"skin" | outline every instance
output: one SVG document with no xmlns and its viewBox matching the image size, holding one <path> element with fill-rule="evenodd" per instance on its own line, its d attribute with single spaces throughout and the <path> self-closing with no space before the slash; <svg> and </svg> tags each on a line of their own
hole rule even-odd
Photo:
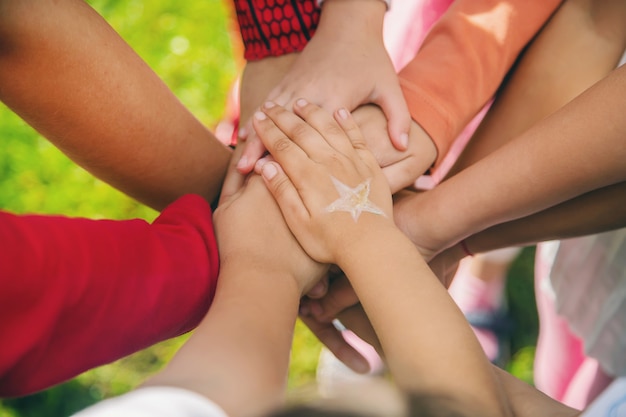
<svg viewBox="0 0 626 417">
<path fill-rule="evenodd" d="M 462 314 L 413 246 L 388 217 L 364 212 L 355 223 L 347 213 L 328 213 L 324 208 L 335 199 L 328 173 L 343 179 L 348 184 L 372 178 L 371 200 L 380 207 L 387 207 L 389 201 L 377 192 L 382 175 L 353 122 L 337 113 L 334 118 L 344 130 L 353 147 L 352 152 L 343 146 L 334 129 L 327 129 L 328 122 L 323 121 L 316 106 L 299 101 L 296 113 L 312 126 L 308 131 L 300 126 L 302 122 L 278 106 L 265 107 L 264 111 L 269 118 L 259 117 L 256 127 L 275 160 L 258 164 L 258 168 L 275 197 L 291 230 L 308 253 L 319 261 L 335 263 L 345 272 L 370 319 L 379 341 L 377 345 L 386 355 L 391 374 L 399 387 L 416 392 L 434 392 L 450 395 L 466 412 L 470 410 L 480 415 L 534 415 L 538 412 L 572 416 L 579 413 L 560 404 L 503 372 L 497 371 L 487 360 Z M 379 278 L 384 275 L 393 280 L 393 285 Z M 458 353 L 456 346 L 464 346 L 463 354 Z M 382 235 L 386 244 L 382 248 L 379 244 Z M 432 316 L 438 317 L 437 325 L 433 325 Z M 415 375 L 428 375 L 428 378 L 416 378 Z M 286 142 L 285 138 L 292 138 L 293 143 Z"/>
<path fill-rule="evenodd" d="M 391 195 L 383 174 L 372 154 L 368 152 L 358 128 L 348 113 L 337 112 L 334 119 L 320 107 L 299 100 L 293 113 L 277 105 L 266 106 L 255 118 L 255 127 L 274 159 L 260 160 L 256 167 L 266 185 L 255 176 L 235 195 L 224 200 L 215 217 L 223 264 L 214 305 L 199 327 L 162 373 L 150 379 L 145 385 L 183 388 L 207 396 L 233 417 L 261 415 L 283 404 L 290 343 L 300 297 L 326 271 L 323 264 L 335 263 L 346 272 L 370 316 L 381 347 L 387 355 L 394 382 L 404 391 L 445 397 L 465 413 L 486 416 L 577 415 L 578 411 L 563 406 L 507 374 L 492 368 L 463 316 L 413 245 L 395 225 L 391 217 Z M 371 182 L 368 198 L 384 211 L 384 215 L 365 212 L 355 221 L 348 212 L 325 210 L 338 196 L 330 174 L 345 184 Z M 269 193 L 275 198 L 274 209 L 268 213 L 249 209 L 250 203 L 270 198 Z M 393 285 L 379 279 L 392 268 Z M 243 241 L 240 236 L 251 231 L 258 232 Z M 379 244 L 381 234 L 387 243 L 382 249 Z M 268 237 L 272 238 L 272 245 L 265 244 Z M 432 316 L 439 317 L 435 326 Z"/>
<path fill-rule="evenodd" d="M 595 190 L 554 207 L 549 203 L 541 210 L 527 217 L 497 225 L 498 221 L 491 217 L 491 208 L 502 208 L 502 212 L 511 213 L 512 205 L 503 205 L 499 194 L 480 194 L 470 203 L 465 204 L 477 188 L 466 181 L 466 169 L 473 165 L 482 166 L 484 157 L 500 148 L 513 139 L 523 141 L 527 129 L 564 105 L 612 71 L 626 46 L 626 34 L 622 23 L 626 12 L 625 3 L 613 0 L 591 2 L 587 0 L 567 1 L 528 49 L 481 125 L 443 184 L 433 191 L 419 194 L 407 192 L 397 194 L 394 213 L 401 228 L 407 232 L 420 251 L 429 259 L 450 245 L 449 249 L 431 261 L 431 266 L 445 284 L 449 286 L 459 260 L 467 255 L 457 243 L 461 237 L 450 238 L 448 242 L 428 240 L 431 234 L 445 230 L 445 225 L 456 223 L 460 232 L 468 216 L 459 216 L 458 212 L 484 213 L 484 219 L 493 223 L 493 227 L 465 240 L 473 253 L 520 244 L 528 244 L 550 239 L 571 237 L 623 227 L 622 211 L 616 208 L 623 199 L 620 184 L 601 190 Z M 316 302 L 307 303 L 306 312 L 326 323 L 345 308 L 358 302 L 352 290 L 341 282 L 335 280 L 326 297 Z M 513 185 L 516 176 L 524 171 L 515 171 L 515 164 L 523 164 L 525 155 L 534 160 L 534 156 L 522 150 L 516 157 L 509 154 L 513 164 L 503 163 L 497 168 L 481 169 L 482 174 L 474 176 L 484 189 L 494 183 L 483 179 L 509 177 L 512 189 L 526 189 L 528 201 L 533 199 L 534 184 L 545 184 L 546 180 L 538 178 L 525 184 Z M 421 209 L 420 202 L 428 204 L 433 195 L 443 195 L 441 206 L 446 206 L 446 214 L 436 217 L 438 208 Z M 571 62 L 578 62 L 581 54 L 593 54 L 593 59 L 571 68 Z M 447 182 L 457 181 L 456 177 L 462 178 L 463 187 L 448 188 Z M 563 134 L 555 136 L 539 129 L 540 136 L 565 139 Z M 569 123 L 564 119 L 553 119 L 560 123 Z M 602 116 L 598 116 L 597 125 L 602 124 Z M 542 146 L 537 142 L 537 154 Z M 593 101 L 582 105 L 594 106 Z M 320 323 L 315 323 L 314 328 L 322 327 Z M 582 109 L 579 114 L 588 117 Z M 619 143 L 610 146 L 620 148 Z M 526 149 L 520 144 L 517 149 Z"/>
<path fill-rule="evenodd" d="M 382 27 L 386 7 L 383 1 L 339 0 L 329 0 L 324 2 L 320 21 L 315 34 L 302 52 L 292 59 L 292 64 L 276 83 L 266 84 L 274 87 L 259 100 L 248 102 L 242 97 L 242 102 L 256 107 L 268 99 L 290 108 L 298 97 L 305 97 L 330 111 L 343 107 L 352 110 L 365 103 L 375 103 L 381 107 L 389 121 L 388 135 L 398 149 L 403 150 L 407 148 L 410 117 L 395 71 L 383 44 Z M 249 134 L 248 142 L 237 167 L 243 173 L 249 173 L 264 151 L 263 145 L 248 123 L 246 129 Z M 245 74 L 242 82 L 243 90 L 247 88 L 247 78 Z M 355 72 L 353 68 L 367 68 L 369 70 Z M 277 61 L 271 57 L 268 62 L 274 65 Z M 256 71 L 253 65 L 245 72 Z M 247 116 L 240 120 L 249 120 Z"/>
<path fill-rule="evenodd" d="M 218 403 L 232 417 L 260 415 L 283 404 L 284 400 L 290 352 L 299 299 L 326 271 L 327 267 L 310 259 L 302 250 L 285 224 L 276 204 L 259 176 L 253 176 L 237 194 L 224 198 L 214 216 L 221 266 L 216 296 L 209 312 L 190 338 L 161 373 L 147 381 L 145 386 L 173 386 L 197 392 Z M 264 205 L 263 210 L 249 208 L 259 203 Z M 248 235 L 249 239 L 241 239 L 241 235 Z"/>
<path fill-rule="evenodd" d="M 221 187 L 231 152 L 212 135 L 178 100 L 158 77 L 97 13 L 82 0 L 43 1 L 0 1 L 0 100 L 20 116 L 73 160 L 91 173 L 138 200 L 158 210 L 185 193 L 196 193 L 211 201 L 216 197 Z"/>
</svg>

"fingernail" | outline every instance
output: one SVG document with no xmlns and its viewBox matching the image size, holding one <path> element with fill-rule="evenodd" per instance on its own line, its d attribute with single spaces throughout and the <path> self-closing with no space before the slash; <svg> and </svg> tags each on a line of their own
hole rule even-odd
<svg viewBox="0 0 626 417">
<path fill-rule="evenodd" d="M 408 147 L 408 142 L 409 138 L 407 133 L 404 133 L 400 135 L 400 143 L 406 150 Z"/>
<path fill-rule="evenodd" d="M 254 117 L 258 120 L 265 120 L 267 117 L 265 113 L 258 111 L 254 113 Z"/>
<path fill-rule="evenodd" d="M 270 109 L 274 107 L 275 107 L 276 104 L 274 102 L 270 101 L 266 101 L 263 105 L 264 108 Z"/>
<path fill-rule="evenodd" d="M 277 172 L 277 168 L 273 165 L 275 164 L 267 163 L 262 167 L 262 174 L 266 179 L 270 180 L 276 176 Z"/>
<path fill-rule="evenodd" d="M 345 120 L 348 119 L 349 114 L 347 110 L 344 108 L 342 108 L 338 110 L 338 113 L 341 118 Z"/>
<path fill-rule="evenodd" d="M 296 105 L 299 107 L 303 107 L 307 105 L 308 103 L 308 101 L 302 98 L 301 98 L 296 101 Z"/>
<path fill-rule="evenodd" d="M 239 169 L 243 169 L 247 167 L 248 159 L 246 156 L 243 156 L 237 163 L 236 167 Z"/>
<path fill-rule="evenodd" d="M 248 131 L 246 127 L 240 127 L 238 131 L 238 137 L 242 139 L 246 138 L 248 135 Z"/>
</svg>

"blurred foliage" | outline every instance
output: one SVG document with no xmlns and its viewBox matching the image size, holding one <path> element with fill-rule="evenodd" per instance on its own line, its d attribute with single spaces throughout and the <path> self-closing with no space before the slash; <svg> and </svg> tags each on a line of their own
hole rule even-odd
<svg viewBox="0 0 626 417">
<path fill-rule="evenodd" d="M 90 4 L 105 18 L 170 87 L 181 101 L 207 126 L 213 127 L 221 116 L 229 87 L 239 68 L 232 46 L 234 24 L 229 20 L 229 10 L 221 0 L 186 1 L 164 0 L 90 0 Z M 0 105 L 0 135 L 4 149 L 0 156 L 0 208 L 20 213 L 54 213 L 77 216 L 120 219 L 138 217 L 152 220 L 156 213 L 94 178 L 72 162 L 10 111 Z M 89 371 L 66 383 L 34 395 L 17 399 L 0 400 L 0 417 L 63 417 L 102 399 L 123 393 L 135 387 L 165 364 L 187 337 L 183 336 L 157 345 L 111 364 Z M 520 323 L 512 344 L 515 355 L 510 370 L 527 380 L 532 373 L 532 347 L 536 333 L 532 280 L 532 255 L 527 252 L 514 267 L 509 287 L 509 302 Z M 322 346 L 300 321 L 296 329 L 289 382 L 289 388 L 293 391 L 314 384 L 317 359 Z"/>
</svg>

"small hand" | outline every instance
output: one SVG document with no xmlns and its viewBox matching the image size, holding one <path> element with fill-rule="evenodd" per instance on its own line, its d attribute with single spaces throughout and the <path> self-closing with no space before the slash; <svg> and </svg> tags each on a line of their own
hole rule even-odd
<svg viewBox="0 0 626 417">
<path fill-rule="evenodd" d="M 259 176 L 252 174 L 240 189 L 232 194 L 223 195 L 219 206 L 214 215 L 215 230 L 220 252 L 220 261 L 224 264 L 230 262 L 241 263 L 248 262 L 253 269 L 261 267 L 271 272 L 287 273 L 294 277 L 302 294 L 307 292 L 326 274 L 328 267 L 312 260 L 302 249 L 286 225 L 274 200 Z M 240 175 L 234 169 L 228 175 Z"/>
<path fill-rule="evenodd" d="M 380 106 L 389 122 L 387 137 L 391 138 L 394 147 L 400 150 L 406 149 L 411 118 L 397 76 L 382 40 L 382 23 L 384 12 L 384 4 L 375 2 L 355 2 L 329 1 L 325 4 L 318 30 L 299 56 L 285 77 L 270 93 L 267 99 L 281 105 L 290 110 L 300 96 L 332 113 L 342 107 L 354 111 L 360 104 L 374 103 Z M 249 135 L 238 169 L 243 173 L 250 172 L 265 150 L 263 145 L 248 126 Z"/>
<path fill-rule="evenodd" d="M 387 120 L 381 109 L 375 105 L 365 105 L 356 109 L 353 113 L 353 117 L 361 130 L 368 148 L 374 155 L 388 180 L 392 193 L 396 192 L 414 184 L 417 178 L 428 170 L 436 160 L 437 152 L 435 145 L 426 132 L 415 122 L 411 123 L 408 145 L 406 150 L 397 150 L 390 141 L 388 134 Z"/>
<path fill-rule="evenodd" d="M 255 113 L 255 129 L 276 161 L 258 161 L 257 170 L 262 173 L 268 187 L 276 199 L 290 228 L 309 255 L 320 262 L 337 264 L 336 259 L 345 252 L 352 241 L 361 235 L 376 232 L 370 226 L 392 226 L 390 191 L 383 174 L 373 156 L 365 147 L 360 131 L 346 110 L 342 109 L 335 113 L 335 119 L 320 107 L 300 99 L 296 104 L 294 114 L 273 103 L 265 103 L 263 112 Z"/>
<path fill-rule="evenodd" d="M 369 371 L 370 367 L 368 361 L 344 339 L 341 331 L 336 328 L 334 324 L 323 321 L 319 321 L 312 316 L 308 315 L 301 315 L 301 320 L 308 326 L 311 331 L 335 356 L 338 359 L 355 372 L 360 373 L 365 373 Z M 374 347 L 379 354 L 383 352 L 380 343 L 365 312 L 360 304 L 357 304 L 341 312 L 338 318 L 343 326 Z"/>
</svg>

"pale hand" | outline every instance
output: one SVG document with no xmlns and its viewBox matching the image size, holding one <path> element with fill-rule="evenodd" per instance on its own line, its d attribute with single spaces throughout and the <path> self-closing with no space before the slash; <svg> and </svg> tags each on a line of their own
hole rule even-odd
<svg viewBox="0 0 626 417">
<path fill-rule="evenodd" d="M 331 113 L 343 107 L 351 111 L 363 104 L 375 103 L 382 109 L 389 123 L 386 135 L 397 149 L 406 149 L 411 119 L 396 73 L 383 43 L 382 34 L 382 23 L 385 7 L 383 2 L 360 2 L 329 1 L 324 4 L 324 9 L 318 29 L 281 82 L 269 94 L 267 99 L 292 110 L 296 100 L 301 97 L 319 105 Z M 265 148 L 252 129 L 246 129 L 249 133 L 238 169 L 244 173 L 250 172 L 259 158 L 263 155 Z"/>
<path fill-rule="evenodd" d="M 268 187 L 276 199 L 291 230 L 309 255 L 320 262 L 336 264 L 340 257 L 349 253 L 349 247 L 354 241 L 375 234 L 379 227 L 393 227 L 391 195 L 385 177 L 373 156 L 366 148 L 360 131 L 346 110 L 342 109 L 335 113 L 335 118 L 318 106 L 299 99 L 295 107 L 295 114 L 274 103 L 265 103 L 262 112 L 256 112 L 254 119 L 255 128 L 275 161 L 260 160 L 256 169 L 262 173 Z"/>
</svg>

